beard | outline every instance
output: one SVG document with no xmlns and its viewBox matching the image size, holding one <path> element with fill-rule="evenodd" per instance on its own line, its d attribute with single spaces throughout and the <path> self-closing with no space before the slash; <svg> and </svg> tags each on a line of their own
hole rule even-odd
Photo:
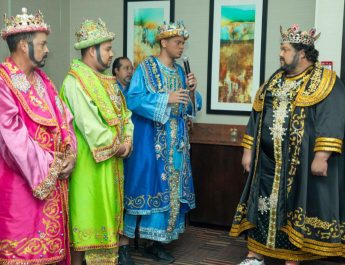
<svg viewBox="0 0 345 265">
<path fill-rule="evenodd" d="M 100 65 L 103 69 L 101 70 L 105 70 L 109 68 L 111 63 L 111 61 L 109 62 L 108 60 L 108 63 L 105 63 L 102 59 L 100 50 L 100 46 L 98 45 L 96 45 L 95 50 L 96 48 L 96 52 L 97 60 Z"/>
<path fill-rule="evenodd" d="M 41 68 L 45 66 L 45 62 L 48 56 L 47 54 L 44 55 L 41 60 L 36 60 L 35 55 L 34 48 L 32 42 L 30 42 L 28 43 L 29 53 L 29 57 L 31 61 L 35 64 L 36 64 L 37 67 Z"/>
<path fill-rule="evenodd" d="M 46 58 L 47 60 L 47 55 L 44 55 L 42 59 L 40 61 L 36 61 L 37 67 L 41 68 L 45 66 Z"/>
<path fill-rule="evenodd" d="M 282 66 L 281 64 L 281 70 L 285 71 L 288 74 L 292 73 L 296 69 L 299 63 L 299 58 L 297 53 L 296 53 L 293 58 L 292 62 L 289 64 L 287 64 L 285 60 L 282 57 L 280 58 Z"/>
</svg>

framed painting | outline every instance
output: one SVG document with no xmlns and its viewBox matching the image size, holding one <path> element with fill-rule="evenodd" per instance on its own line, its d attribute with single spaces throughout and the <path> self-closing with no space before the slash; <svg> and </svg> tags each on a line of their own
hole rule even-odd
<svg viewBox="0 0 345 265">
<path fill-rule="evenodd" d="M 129 58 L 133 63 L 134 67 L 135 67 L 145 58 L 150 55 L 158 55 L 159 49 L 159 45 L 155 40 L 157 33 L 157 27 L 165 21 L 168 23 L 174 20 L 174 0 L 152 0 L 148 1 L 144 0 L 124 0 L 124 42 L 123 47 L 124 51 L 123 54 Z"/>
<path fill-rule="evenodd" d="M 207 100 L 207 113 L 214 114 L 237 114 L 242 115 L 250 113 L 256 92 L 264 80 L 265 56 L 266 25 L 267 21 L 267 0 L 210 0 L 209 52 L 208 57 L 208 77 Z"/>
</svg>

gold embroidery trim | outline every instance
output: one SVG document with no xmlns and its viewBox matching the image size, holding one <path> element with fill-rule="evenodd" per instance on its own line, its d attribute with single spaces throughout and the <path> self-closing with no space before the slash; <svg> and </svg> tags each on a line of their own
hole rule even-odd
<svg viewBox="0 0 345 265">
<path fill-rule="evenodd" d="M 337 143 L 341 145 L 343 144 L 343 141 L 341 139 L 333 138 L 319 137 L 316 139 L 316 143 L 321 142 L 326 142 Z"/>
<path fill-rule="evenodd" d="M 63 197 L 68 190 L 59 185 L 62 189 L 61 191 L 55 190 L 44 202 L 43 214 L 41 223 L 44 227 L 43 231 L 38 231 L 38 236 L 34 236 L 30 238 L 25 238 L 14 241 L 8 240 L 0 240 L 0 247 L 2 255 L 9 258 L 0 258 L 0 264 L 26 264 L 30 265 L 45 264 L 49 264 L 61 261 L 65 258 L 67 249 L 64 249 L 63 239 L 59 237 L 61 233 L 66 233 L 64 228 L 67 223 L 65 218 L 67 209 L 63 206 Z M 55 256 L 47 258 L 46 257 L 40 258 L 34 258 L 29 260 L 18 258 L 12 258 L 12 256 L 21 257 L 24 255 L 38 255 L 45 252 L 51 254 L 56 254 Z M 58 212 L 62 211 L 63 227 L 57 225 L 61 216 Z"/>
<path fill-rule="evenodd" d="M 249 145 L 253 145 L 253 141 L 247 140 L 248 139 L 243 139 L 242 142 L 245 143 Z"/>
<path fill-rule="evenodd" d="M 258 90 L 255 97 L 253 104 L 253 109 L 258 112 L 261 112 L 263 110 L 264 104 L 264 95 L 263 91 L 265 86 L 267 83 L 266 81 Z"/>
<path fill-rule="evenodd" d="M 103 249 L 114 248 L 119 247 L 119 243 L 105 244 L 104 245 L 100 244 L 88 246 L 79 246 L 81 247 L 74 246 L 71 242 L 71 247 L 73 247 L 73 250 L 76 251 L 83 251 L 95 249 Z"/>
<path fill-rule="evenodd" d="M 252 147 L 254 143 L 254 138 L 249 135 L 245 134 L 244 135 L 242 141 L 241 146 L 246 148 L 248 149 L 252 149 Z"/>
<path fill-rule="evenodd" d="M 77 158 L 77 153 L 72 149 L 71 145 L 66 145 L 66 149 L 65 154 L 66 157 L 70 157 L 74 159 L 75 161 Z"/>
<path fill-rule="evenodd" d="M 33 112 L 32 110 L 27 103 L 23 96 L 13 85 L 12 81 L 5 71 L 2 69 L 0 69 L 0 77 L 4 80 L 6 84 L 15 95 L 16 97 L 19 101 L 23 108 L 30 118 L 31 118 L 36 122 L 43 125 L 50 126 L 57 126 L 57 124 L 58 124 L 56 120 L 49 110 L 49 112 L 52 118 L 51 119 L 45 118 Z"/>
<path fill-rule="evenodd" d="M 340 153 L 342 152 L 342 148 L 343 142 L 341 139 L 333 138 L 322 137 L 318 137 L 315 142 L 314 151 L 327 151 Z"/>
<path fill-rule="evenodd" d="M 38 125 L 35 135 L 35 139 L 40 146 L 44 149 L 46 150 L 50 150 L 53 145 L 53 139 L 50 134 L 51 133 L 47 132 L 47 128 L 40 125 Z"/>
<path fill-rule="evenodd" d="M 254 142 L 246 139 L 242 139 L 242 143 L 248 144 L 249 145 L 253 145 Z"/>
<path fill-rule="evenodd" d="M 98 163 L 106 160 L 110 158 L 116 154 L 120 148 L 120 142 L 118 138 L 119 137 L 115 137 L 113 141 L 110 145 L 102 147 L 96 148 L 93 151 L 92 149 L 93 156 L 96 162 Z"/>
<path fill-rule="evenodd" d="M 323 69 L 318 65 L 316 65 L 309 84 L 307 89 L 301 89 L 296 98 L 295 105 L 302 107 L 311 106 L 316 104 L 320 102 L 328 96 L 331 92 L 334 86 L 336 79 L 336 73 L 332 71 L 327 69 Z"/>
<path fill-rule="evenodd" d="M 305 121 L 304 122 L 305 117 L 306 117 L 304 108 L 300 108 L 300 113 L 295 113 L 295 106 L 292 106 L 292 118 L 290 124 L 290 145 L 291 161 L 289 170 L 288 174 L 287 185 L 287 190 L 288 194 L 290 193 L 293 183 L 295 174 L 296 174 L 297 167 L 300 163 L 299 159 L 301 148 L 302 141 L 304 133 Z"/>
<path fill-rule="evenodd" d="M 315 147 L 336 147 L 341 148 L 342 146 L 341 144 L 335 143 L 321 142 L 317 142 L 315 145 Z"/>
<path fill-rule="evenodd" d="M 243 231 L 248 230 L 255 227 L 254 225 L 249 222 L 245 217 L 240 224 L 236 225 L 232 225 L 231 230 L 230 229 L 229 235 L 233 237 L 238 237 Z"/>
<path fill-rule="evenodd" d="M 54 160 L 50 167 L 48 172 L 48 176 L 38 185 L 33 189 L 33 196 L 41 200 L 45 199 L 55 188 L 56 186 L 56 182 L 60 173 L 60 172 L 62 165 L 62 158 L 60 157 L 56 154 L 54 154 Z"/>
<path fill-rule="evenodd" d="M 242 142 L 241 145 L 243 147 L 247 149 L 253 150 L 251 149 L 253 149 L 252 145 L 248 145 L 248 144 Z"/>
<path fill-rule="evenodd" d="M 126 144 L 132 145 L 132 137 L 130 136 L 126 136 L 123 142 Z"/>
<path fill-rule="evenodd" d="M 310 81 L 308 85 L 305 85 L 309 82 L 305 82 L 305 84 L 299 92 L 295 100 L 295 106 L 303 107 L 310 106 L 314 105 L 320 102 L 328 96 L 332 90 L 334 86 L 336 79 L 336 72 L 322 68 L 318 63 L 314 66 L 314 71 L 312 74 Z M 264 97 L 263 88 L 265 87 L 266 83 L 260 87 L 255 97 L 253 105 L 253 109 L 258 112 L 261 112 L 263 109 L 263 101 Z M 277 73 L 274 79 L 281 77 L 283 71 Z M 300 75 L 292 78 L 287 78 L 285 79 L 292 80 L 300 78 Z M 301 75 L 302 76 L 306 74 L 305 70 Z M 307 68 L 309 69 L 313 67 Z"/>
<path fill-rule="evenodd" d="M 301 207 L 293 211 L 288 213 L 288 221 L 286 226 L 284 226 L 281 230 L 289 236 L 289 240 L 297 247 L 304 251 L 324 256 L 345 256 L 345 244 L 342 244 L 341 241 L 343 235 L 342 231 L 345 223 L 340 223 L 336 220 L 330 221 L 326 221 L 322 220 L 317 217 L 310 217 L 306 216 L 304 211 Z M 307 237 L 312 235 L 316 235 L 321 239 L 311 239 Z M 297 228 L 304 232 L 304 235 L 295 229 Z M 332 243 L 328 241 L 334 241 L 337 243 Z M 320 241 L 322 240 L 326 240 L 328 242 Z"/>
<path fill-rule="evenodd" d="M 77 242 L 79 243 L 71 243 L 71 248 L 72 246 L 75 251 L 97 250 L 98 249 L 106 249 L 117 248 L 120 244 L 117 242 L 108 243 L 92 245 L 82 246 L 83 245 L 79 245 L 83 243 Z M 97 237 L 97 231 L 93 231 L 94 235 L 92 235 L 92 232 L 88 231 L 80 231 L 75 229 L 77 228 L 73 228 L 73 233 L 78 235 L 78 239 L 82 234 L 82 238 L 86 238 L 87 239 L 90 237 L 96 235 Z M 109 236 L 116 238 L 116 228 L 112 228 L 108 230 L 110 231 L 104 232 L 106 231 L 102 231 L 98 234 L 101 236 Z M 120 222 L 120 220 L 117 221 Z"/>
<path fill-rule="evenodd" d="M 246 139 L 253 142 L 254 141 L 254 137 L 251 136 L 247 134 L 244 134 L 243 137 L 243 139 Z"/>
<path fill-rule="evenodd" d="M 268 90 L 272 92 L 273 102 L 273 123 L 270 129 L 274 146 L 275 169 L 271 195 L 270 196 L 270 204 L 271 208 L 269 214 L 269 220 L 267 241 L 266 245 L 270 248 L 275 248 L 277 228 L 276 226 L 278 202 L 280 194 L 279 189 L 281 181 L 281 171 L 283 164 L 283 142 L 286 134 L 284 126 L 286 117 L 293 114 L 294 108 L 292 103 L 299 89 L 303 90 L 300 86 L 304 87 L 308 81 L 309 77 L 308 71 L 304 71 L 302 77 L 304 78 L 299 81 L 284 80 L 284 85 L 280 83 L 282 72 L 277 74 L 272 80 L 269 85 Z M 281 96 L 283 93 L 285 96 Z"/>
<path fill-rule="evenodd" d="M 230 233 L 229 231 L 230 236 L 237 237 L 244 231 L 255 227 L 254 225 L 247 220 L 245 216 L 247 213 L 247 205 L 244 203 L 240 203 L 242 204 L 238 204 L 234 218 L 234 223 L 231 228 Z"/>
<path fill-rule="evenodd" d="M 108 115 L 111 116 L 114 114 L 117 114 L 114 109 L 113 101 L 109 99 L 111 106 L 111 108 L 105 103 L 103 99 L 96 94 L 99 106 L 97 106 L 100 110 L 100 108 L 104 109 L 104 116 L 102 112 L 102 116 L 110 126 L 114 126 L 118 124 L 120 122 L 119 121 L 118 117 L 108 117 L 104 117 Z M 76 71 L 70 69 L 69 74 L 73 77 L 80 83 L 81 87 L 86 94 L 90 99 L 94 99 L 91 94 L 86 85 Z M 107 95 L 108 96 L 109 96 L 107 92 L 108 91 L 105 91 Z"/>
<path fill-rule="evenodd" d="M 117 248 L 103 249 L 98 249 L 86 250 L 85 253 L 86 264 L 99 265 L 112 265 L 117 264 L 118 254 L 118 248 L 116 247 Z"/>
<path fill-rule="evenodd" d="M 292 222 L 288 221 L 288 225 L 282 228 L 282 231 L 286 233 L 289 237 L 290 242 L 293 244 L 297 247 L 301 249 L 317 255 L 324 256 L 340 256 L 344 257 L 345 255 L 345 245 L 337 243 L 332 243 L 322 242 L 310 239 L 305 238 L 304 236 L 295 230 L 291 227 L 291 223 Z"/>
<path fill-rule="evenodd" d="M 313 260 L 321 258 L 319 255 L 315 255 L 315 254 L 302 251 L 297 251 L 281 249 L 274 249 L 274 251 L 261 244 L 253 239 L 249 237 L 248 240 L 248 249 L 257 253 L 267 256 L 279 259 L 286 260 L 302 261 L 305 260 Z"/>
<path fill-rule="evenodd" d="M 315 147 L 314 150 L 314 152 L 320 151 L 324 151 L 333 152 L 342 153 L 342 149 L 341 148 L 329 147 Z"/>
</svg>

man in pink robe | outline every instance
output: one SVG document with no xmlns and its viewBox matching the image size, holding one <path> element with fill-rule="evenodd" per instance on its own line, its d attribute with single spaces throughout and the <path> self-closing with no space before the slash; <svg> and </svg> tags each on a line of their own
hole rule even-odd
<svg viewBox="0 0 345 265">
<path fill-rule="evenodd" d="M 76 142 L 72 124 L 72 116 L 60 99 L 52 82 L 39 68 L 44 66 L 49 51 L 47 47 L 47 37 L 49 33 L 49 26 L 43 21 L 43 16 L 39 11 L 34 15 L 28 15 L 26 8 L 22 8 L 22 14 L 15 17 L 5 18 L 5 27 L 1 33 L 2 38 L 7 41 L 11 55 L 0 66 L 0 264 L 23 264 L 28 265 L 35 264 L 70 264 L 68 230 L 68 208 L 67 179 L 74 167 L 76 156 Z"/>
</svg>

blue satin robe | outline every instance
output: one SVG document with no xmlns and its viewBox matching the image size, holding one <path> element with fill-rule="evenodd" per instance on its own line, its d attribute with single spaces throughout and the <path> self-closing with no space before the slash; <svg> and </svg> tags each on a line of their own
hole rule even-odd
<svg viewBox="0 0 345 265">
<path fill-rule="evenodd" d="M 181 66 L 175 64 L 173 69 L 168 68 L 153 57 L 149 57 L 140 64 L 134 74 L 128 89 L 123 90 L 129 108 L 132 112 L 132 120 L 134 124 L 133 151 L 131 155 L 125 162 L 125 196 L 124 201 L 126 212 L 124 234 L 133 239 L 138 220 L 140 238 L 144 238 L 164 242 L 168 242 L 178 238 L 178 234 L 184 232 L 185 222 L 185 214 L 191 209 L 195 208 L 195 198 L 191 170 L 189 151 L 190 146 L 188 136 L 187 120 L 195 116 L 193 105 L 191 101 L 188 105 L 176 104 L 168 104 L 169 92 L 182 88 L 186 89 L 186 76 Z M 196 92 L 195 96 L 196 110 L 200 110 L 202 102 L 200 94 Z"/>
</svg>

